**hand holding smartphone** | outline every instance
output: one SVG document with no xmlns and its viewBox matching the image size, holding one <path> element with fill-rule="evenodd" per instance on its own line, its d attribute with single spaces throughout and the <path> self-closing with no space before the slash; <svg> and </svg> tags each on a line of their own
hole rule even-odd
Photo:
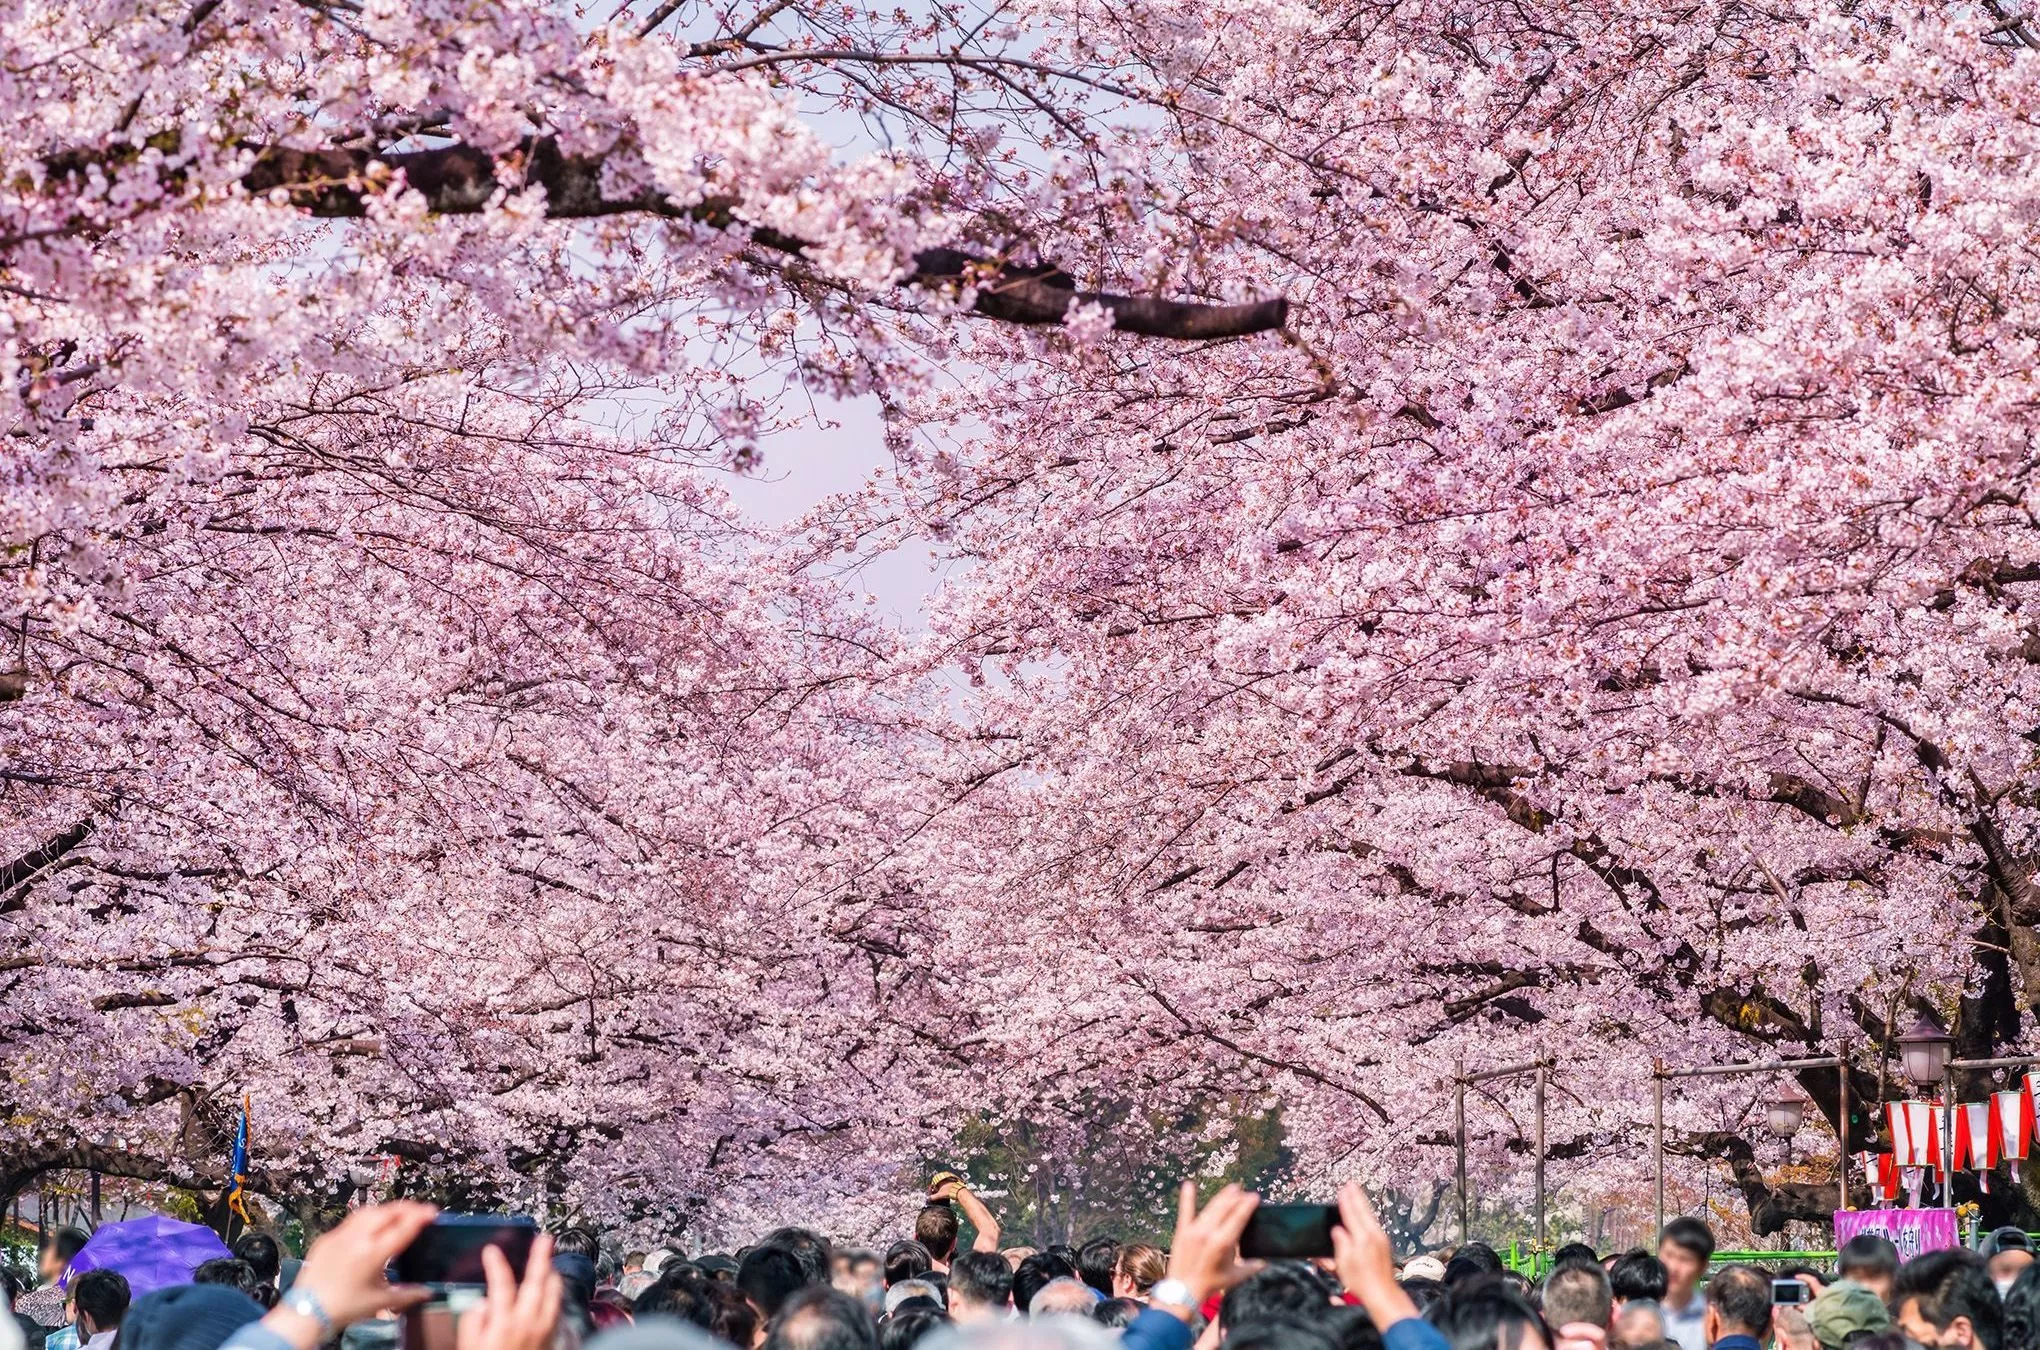
<svg viewBox="0 0 2040 1350">
<path fill-rule="evenodd" d="M 1249 1259 L 1313 1259 L 1333 1256 L 1332 1229 L 1340 1222 L 1337 1206 L 1311 1203 L 1285 1204 L 1262 1203 L 1250 1216 L 1240 1238 L 1240 1256 Z"/>
</svg>

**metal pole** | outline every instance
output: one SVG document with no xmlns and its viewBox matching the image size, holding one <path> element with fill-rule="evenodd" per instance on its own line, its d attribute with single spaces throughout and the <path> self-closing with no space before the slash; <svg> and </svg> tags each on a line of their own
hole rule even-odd
<svg viewBox="0 0 2040 1350">
<path fill-rule="evenodd" d="M 1655 1066 L 1653 1082 L 1654 1092 L 1654 1139 L 1655 1213 L 1656 1229 L 1652 1240 L 1662 1233 L 1665 1223 L 1665 1161 L 1664 1138 L 1664 1081 L 1662 1063 Z"/>
<path fill-rule="evenodd" d="M 1848 1072 L 1849 1068 L 1848 1047 L 1845 1042 L 1840 1049 L 1838 1071 L 1838 1109 L 1837 1126 L 1838 1150 L 1838 1209 L 1850 1209 L 1848 1190 L 1850 1099 Z"/>
<path fill-rule="evenodd" d="M 1456 1177 L 1462 1246 L 1470 1240 L 1470 1209 L 1467 1166 L 1466 1079 L 1465 1062 L 1462 1056 L 1455 1062 Z"/>
<path fill-rule="evenodd" d="M 1952 1208 L 1953 1140 L 1953 1109 L 1955 1090 L 1954 1067 L 1951 1062 L 1944 1075 L 1941 1132 L 1941 1203 L 1943 1207 Z"/>
<path fill-rule="evenodd" d="M 1548 1068 L 1546 1062 L 1540 1061 L 1535 1072 L 1536 1192 L 1536 1234 L 1541 1254 L 1547 1242 L 1546 1193 L 1546 1140 L 1545 1115 Z"/>
<path fill-rule="evenodd" d="M 90 1216 L 95 1232 L 101 1222 L 102 1209 L 101 1202 L 101 1174 L 95 1167 L 90 1173 Z"/>
</svg>

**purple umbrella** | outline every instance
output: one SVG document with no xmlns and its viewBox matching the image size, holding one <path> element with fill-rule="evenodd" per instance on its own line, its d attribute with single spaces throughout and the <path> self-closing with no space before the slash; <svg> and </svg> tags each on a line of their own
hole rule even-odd
<svg viewBox="0 0 2040 1350">
<path fill-rule="evenodd" d="M 126 1278 L 135 1299 L 161 1288 L 190 1283 L 196 1266 L 213 1259 L 233 1256 L 216 1232 L 202 1225 L 182 1222 L 158 1214 L 101 1226 L 69 1262 L 64 1283 L 91 1269 L 111 1269 Z"/>
</svg>

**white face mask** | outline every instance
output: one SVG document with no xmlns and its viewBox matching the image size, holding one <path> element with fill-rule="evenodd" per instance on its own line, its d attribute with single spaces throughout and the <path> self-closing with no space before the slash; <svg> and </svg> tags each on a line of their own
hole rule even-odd
<svg viewBox="0 0 2040 1350">
<path fill-rule="evenodd" d="M 1998 1278 L 1993 1281 L 2001 1298 L 2005 1296 L 2016 1282 L 2017 1276 Z"/>
</svg>

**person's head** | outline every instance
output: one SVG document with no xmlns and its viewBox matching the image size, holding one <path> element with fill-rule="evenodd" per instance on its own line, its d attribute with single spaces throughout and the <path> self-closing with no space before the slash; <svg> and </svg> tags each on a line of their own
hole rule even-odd
<svg viewBox="0 0 2040 1350">
<path fill-rule="evenodd" d="M 554 1240 L 556 1253 L 583 1257 L 592 1264 L 597 1260 L 600 1254 L 599 1242 L 591 1232 L 581 1227 L 568 1227 L 557 1234 Z"/>
<path fill-rule="evenodd" d="M 248 1263 L 261 1283 L 273 1286 L 277 1283 L 281 1269 L 282 1252 L 277 1240 L 266 1232 L 250 1232 L 244 1234 L 233 1243 L 232 1250 L 236 1257 Z"/>
<path fill-rule="evenodd" d="M 1926 1347 L 1959 1347 L 1963 1350 L 1998 1350 L 2002 1324 L 2002 1305 L 1986 1273 L 1983 1259 L 1972 1251 L 1958 1248 L 1922 1254 L 1899 1268 L 1889 1300 L 1897 1328 Z"/>
<path fill-rule="evenodd" d="M 1445 1294 L 1447 1286 L 1441 1280 L 1422 1276 L 1404 1278 L 1399 1283 L 1402 1290 L 1411 1300 L 1420 1314 L 1424 1313 Z"/>
<path fill-rule="evenodd" d="M 1444 1337 L 1452 1350 L 1549 1350 L 1553 1342 L 1542 1318 L 1529 1301 L 1495 1274 L 1482 1278 L 1468 1278 L 1448 1286 L 1446 1294 L 1428 1309 L 1425 1316 Z"/>
<path fill-rule="evenodd" d="M 1100 1236 L 1089 1240 L 1078 1251 L 1078 1270 L 1080 1278 L 1103 1297 L 1110 1298 L 1114 1293 L 1113 1280 L 1120 1248 L 1118 1241 L 1112 1237 Z"/>
<path fill-rule="evenodd" d="M 633 1317 L 661 1316 L 684 1320 L 704 1329 L 712 1329 L 715 1307 L 710 1280 L 692 1268 L 671 1268 L 632 1301 Z"/>
<path fill-rule="evenodd" d="M 239 1290 L 258 1302 L 265 1302 L 263 1296 L 266 1286 L 250 1263 L 239 1258 L 217 1258 L 202 1263 L 193 1270 L 191 1283 L 225 1285 Z"/>
<path fill-rule="evenodd" d="M 1331 1308 L 1322 1324 L 1339 1350 L 1383 1350 L 1383 1341 L 1379 1330 L 1363 1308 L 1341 1304 Z"/>
<path fill-rule="evenodd" d="M 1026 1246 L 1016 1246 L 1000 1250 L 1000 1254 L 1006 1259 L 1010 1267 L 1017 1271 L 1021 1263 L 1028 1257 L 1036 1254 L 1037 1249 Z"/>
<path fill-rule="evenodd" d="M 922 1300 L 938 1308 L 946 1308 L 945 1292 L 929 1278 L 918 1278 L 899 1282 L 886 1291 L 882 1301 L 881 1312 L 888 1315 L 916 1300 Z"/>
<path fill-rule="evenodd" d="M 772 1230 L 761 1239 L 759 1245 L 773 1245 L 792 1252 L 803 1266 L 807 1284 L 824 1284 L 829 1281 L 833 1265 L 833 1250 L 828 1240 L 814 1230 L 789 1226 Z"/>
<path fill-rule="evenodd" d="M 1668 1289 L 1667 1271 L 1662 1261 L 1643 1249 L 1635 1249 L 1616 1258 L 1609 1270 L 1611 1293 L 1618 1307 L 1638 1298 L 1661 1304 Z"/>
<path fill-rule="evenodd" d="M 1089 1317 L 1098 1300 L 1095 1291 L 1075 1276 L 1063 1276 L 1052 1280 L 1032 1295 L 1027 1306 L 1028 1315 L 1036 1317 L 1061 1314 L 1066 1314 Z"/>
<path fill-rule="evenodd" d="M 643 1271 L 648 1252 L 640 1251 L 629 1251 L 623 1254 L 622 1263 L 622 1273 L 631 1274 Z"/>
<path fill-rule="evenodd" d="M 801 1289 L 786 1300 L 778 1315 L 772 1319 L 765 1342 L 766 1350 L 879 1350 L 878 1334 L 873 1321 L 861 1302 L 824 1284 L 814 1284 Z"/>
<path fill-rule="evenodd" d="M 1145 1300 L 1155 1284 L 1166 1275 L 1167 1255 L 1159 1248 L 1145 1243 L 1132 1243 L 1118 1248 L 1113 1279 L 1113 1291 L 1116 1296 Z"/>
<path fill-rule="evenodd" d="M 1778 1305 L 1773 1308 L 1772 1324 L 1776 1350 L 1818 1350 L 1818 1342 L 1801 1307 L 1792 1305 Z"/>
<path fill-rule="evenodd" d="M 950 1318 L 930 1300 L 912 1300 L 910 1306 L 903 1307 L 886 1318 L 879 1326 L 880 1350 L 909 1350 L 931 1333 L 950 1324 Z"/>
<path fill-rule="evenodd" d="M 1228 1350 L 1338 1350 L 1329 1328 L 1321 1317 L 1318 1321 L 1275 1319 L 1247 1323 L 1230 1332 L 1223 1343 Z"/>
<path fill-rule="evenodd" d="M 1866 1286 L 1852 1281 L 1839 1281 L 1830 1285 L 1805 1307 L 1806 1320 L 1817 1341 L 1827 1350 L 1842 1350 L 1864 1337 L 1882 1333 L 1890 1327 L 1890 1316 L 1882 1300 Z"/>
<path fill-rule="evenodd" d="M 1748 1266 L 1732 1265 L 1715 1272 L 1706 1285 L 1705 1338 L 1710 1345 L 1728 1335 L 1749 1336 L 1761 1341 L 1767 1338 L 1770 1330 L 1772 1301 L 1771 1280 L 1767 1273 Z"/>
<path fill-rule="evenodd" d="M 1569 1242 L 1562 1245 L 1553 1252 L 1552 1259 L 1554 1267 L 1570 1263 L 1600 1264 L 1600 1258 L 1593 1247 L 1581 1242 Z"/>
<path fill-rule="evenodd" d="M 1686 1215 L 1675 1219 L 1665 1226 L 1660 1236 L 1658 1256 L 1667 1271 L 1667 1289 L 1675 1304 L 1681 1304 L 1690 1299 L 1692 1291 L 1704 1275 L 1715 1248 L 1715 1240 L 1711 1228 L 1701 1220 Z"/>
<path fill-rule="evenodd" d="M 748 1251 L 739 1265 L 735 1285 L 757 1310 L 761 1318 L 771 1320 L 794 1295 L 810 1284 L 807 1270 L 794 1253 L 776 1245 L 762 1244 Z"/>
<path fill-rule="evenodd" d="M 1560 1263 L 1544 1281 L 1542 1293 L 1542 1313 L 1547 1324 L 1555 1330 L 1574 1323 L 1585 1323 L 1605 1330 L 1610 1326 L 1613 1307 L 1609 1277 L 1595 1261 Z"/>
<path fill-rule="evenodd" d="M 745 1296 L 731 1282 L 710 1276 L 706 1282 L 713 1308 L 713 1313 L 708 1329 L 724 1343 L 747 1350 L 754 1342 L 760 1319 L 756 1310 Z"/>
<path fill-rule="evenodd" d="M 2033 1244 L 2027 1233 L 2015 1226 L 2006 1226 L 1989 1233 L 1981 1249 L 1987 1259 L 1987 1273 L 2002 1298 L 2022 1271 L 2034 1262 Z"/>
<path fill-rule="evenodd" d="M 1012 1286 L 1012 1302 L 1016 1309 L 1025 1310 L 1030 1306 L 1034 1295 L 1054 1279 L 1075 1276 L 1074 1268 L 1051 1251 L 1042 1251 L 1025 1258 L 1015 1271 Z"/>
<path fill-rule="evenodd" d="M 265 1310 L 242 1292 L 222 1285 L 183 1284 L 160 1289 L 133 1301 L 122 1320 L 118 1340 L 123 1350 L 215 1350 L 237 1331 L 262 1317 Z"/>
<path fill-rule="evenodd" d="M 39 1271 L 45 1283 L 60 1278 L 71 1259 L 87 1244 L 88 1234 L 77 1228 L 67 1226 L 58 1228 L 42 1241 L 39 1253 Z"/>
<path fill-rule="evenodd" d="M 79 1276 L 69 1285 L 69 1298 L 76 1310 L 81 1340 L 119 1327 L 130 1305 L 130 1287 L 125 1277 L 113 1270 L 92 1270 Z"/>
<path fill-rule="evenodd" d="M 1661 1304 L 1653 1299 L 1637 1297 L 1624 1302 L 1615 1316 L 1610 1344 L 1617 1350 L 1655 1350 L 1668 1337 Z"/>
<path fill-rule="evenodd" d="M 946 1264 L 954 1253 L 959 1233 L 959 1221 L 954 1207 L 946 1201 L 934 1201 L 924 1206 L 916 1218 L 914 1228 L 915 1240 L 925 1247 L 934 1261 Z"/>
<path fill-rule="evenodd" d="M 917 1279 L 927 1274 L 933 1267 L 933 1257 L 928 1248 L 918 1241 L 895 1242 L 886 1250 L 883 1262 L 884 1283 L 888 1288 L 904 1280 Z"/>
<path fill-rule="evenodd" d="M 2029 1265 L 2014 1281 L 2002 1298 L 2002 1350 L 2040 1350 L 2040 1265 Z"/>
<path fill-rule="evenodd" d="M 948 1284 L 950 1313 L 958 1324 L 962 1325 L 1004 1315 L 1010 1308 L 1014 1274 L 1002 1255 L 992 1252 L 969 1251 L 959 1254 L 952 1263 Z"/>
<path fill-rule="evenodd" d="M 1300 1261 L 1273 1261 L 1225 1293 L 1220 1305 L 1219 1324 L 1228 1337 L 1234 1329 L 1256 1322 L 1286 1319 L 1306 1321 L 1322 1316 L 1331 1303 L 1331 1287 L 1315 1267 Z"/>
<path fill-rule="evenodd" d="M 1143 1305 L 1136 1300 L 1116 1297 L 1102 1300 L 1097 1303 L 1092 1312 L 1093 1319 L 1101 1325 L 1111 1329 L 1125 1329 L 1143 1309 Z"/>
<path fill-rule="evenodd" d="M 1443 1281 L 1449 1288 L 1467 1281 L 1500 1274 L 1504 1268 L 1499 1256 L 1489 1244 L 1475 1241 L 1463 1244 L 1446 1263 Z"/>
<path fill-rule="evenodd" d="M 1899 1262 L 1896 1246 L 1885 1236 L 1875 1233 L 1861 1233 L 1842 1246 L 1837 1255 L 1837 1272 L 1841 1278 L 1853 1281 L 1871 1290 L 1880 1300 L 1889 1301 Z"/>
</svg>

